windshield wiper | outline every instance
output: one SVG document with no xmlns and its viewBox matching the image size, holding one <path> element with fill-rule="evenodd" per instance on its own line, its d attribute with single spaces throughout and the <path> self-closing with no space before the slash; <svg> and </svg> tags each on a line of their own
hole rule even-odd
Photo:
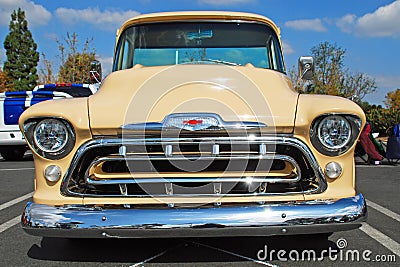
<svg viewBox="0 0 400 267">
<path fill-rule="evenodd" d="M 211 62 L 215 63 L 228 65 L 235 66 L 240 66 L 242 65 L 237 63 L 226 61 L 214 59 L 209 59 L 205 58 L 205 59 L 200 60 L 202 61 Z"/>
<path fill-rule="evenodd" d="M 180 63 L 181 64 L 201 64 L 203 62 L 210 62 L 218 64 L 223 64 L 233 66 L 241 66 L 243 65 L 236 63 L 227 61 L 212 59 L 203 58 L 205 59 L 191 61 Z"/>
</svg>

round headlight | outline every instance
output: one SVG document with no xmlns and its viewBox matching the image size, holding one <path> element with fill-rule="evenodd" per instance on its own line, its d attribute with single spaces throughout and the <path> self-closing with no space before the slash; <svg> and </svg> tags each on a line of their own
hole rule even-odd
<svg viewBox="0 0 400 267">
<path fill-rule="evenodd" d="M 344 117 L 340 116 L 332 115 L 334 116 L 328 116 L 321 120 L 318 126 L 317 130 L 318 138 L 322 145 L 329 149 L 338 150 L 342 148 L 347 145 L 350 140 L 351 134 L 351 125 Z"/>
<path fill-rule="evenodd" d="M 53 119 L 44 119 L 37 124 L 35 128 L 33 136 L 35 143 L 39 149 L 45 152 L 57 152 L 64 148 L 68 141 L 68 130 L 65 124 L 59 120 Z"/>
<path fill-rule="evenodd" d="M 317 117 L 312 124 L 310 130 L 310 140 L 314 147 L 322 154 L 330 156 L 337 156 L 342 154 L 349 150 L 353 146 L 357 139 L 362 122 L 360 118 L 354 115 L 346 114 L 328 114 Z"/>
<path fill-rule="evenodd" d="M 75 145 L 76 138 L 74 129 L 68 121 L 62 118 L 32 118 L 24 122 L 23 128 L 26 139 L 33 151 L 34 151 L 39 155 L 45 158 L 56 160 L 64 157 L 72 151 Z"/>
</svg>

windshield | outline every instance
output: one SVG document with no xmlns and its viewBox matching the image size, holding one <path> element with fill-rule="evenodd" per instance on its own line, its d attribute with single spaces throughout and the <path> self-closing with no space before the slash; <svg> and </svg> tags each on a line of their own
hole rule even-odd
<svg viewBox="0 0 400 267">
<path fill-rule="evenodd" d="M 148 66 L 183 64 L 212 64 L 245 65 L 249 63 L 257 67 L 270 69 L 285 72 L 280 45 L 274 31 L 267 25 L 254 23 L 222 22 L 171 22 L 167 23 L 157 23 L 134 26 L 126 29 L 122 34 L 117 45 L 113 71 L 130 68 L 137 64 Z"/>
</svg>

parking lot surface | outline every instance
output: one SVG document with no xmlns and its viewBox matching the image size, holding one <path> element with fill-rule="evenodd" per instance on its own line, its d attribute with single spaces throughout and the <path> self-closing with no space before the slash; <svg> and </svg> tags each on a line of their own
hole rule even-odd
<svg viewBox="0 0 400 267">
<path fill-rule="evenodd" d="M 246 237 L 167 239 L 126 239 L 76 240 L 34 237 L 24 233 L 19 224 L 20 216 L 26 202 L 30 200 L 33 192 L 34 168 L 32 158 L 28 155 L 23 162 L 6 162 L 0 158 L 0 266 L 168 266 L 331 266 L 399 266 L 400 262 L 400 166 L 393 166 L 386 163 L 376 166 L 359 163 L 356 168 L 357 174 L 357 190 L 366 196 L 369 215 L 368 221 L 361 229 L 345 232 L 337 232 L 325 239 L 317 236 Z"/>
</svg>

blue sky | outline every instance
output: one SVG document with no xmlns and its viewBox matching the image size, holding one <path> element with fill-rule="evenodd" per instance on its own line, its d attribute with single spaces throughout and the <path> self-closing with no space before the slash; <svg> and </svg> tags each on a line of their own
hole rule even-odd
<svg viewBox="0 0 400 267">
<path fill-rule="evenodd" d="M 67 32 L 71 33 L 76 32 L 81 43 L 88 38 L 93 38 L 93 44 L 106 72 L 110 72 L 115 39 L 115 31 L 126 19 L 142 13 L 182 10 L 217 10 L 240 11 L 256 13 L 269 17 L 281 28 L 286 64 L 287 69 L 297 65 L 298 56 L 310 54 L 310 48 L 324 41 L 335 43 L 346 50 L 345 64 L 353 72 L 363 72 L 376 79 L 378 87 L 377 93 L 370 95 L 363 99 L 375 104 L 383 104 L 385 94 L 400 87 L 400 0 L 307 0 L 303 1 L 293 0 L 140 0 L 133 1 L 113 0 L 86 0 L 82 1 L 48 0 L 0 0 L 0 39 L 2 43 L 8 32 L 11 11 L 20 7 L 26 11 L 29 27 L 38 45 L 39 53 L 45 53 L 55 66 L 59 65 L 58 51 L 56 39 L 63 39 Z M 4 50 L 1 45 L 0 54 L 1 65 L 6 58 Z"/>
</svg>

